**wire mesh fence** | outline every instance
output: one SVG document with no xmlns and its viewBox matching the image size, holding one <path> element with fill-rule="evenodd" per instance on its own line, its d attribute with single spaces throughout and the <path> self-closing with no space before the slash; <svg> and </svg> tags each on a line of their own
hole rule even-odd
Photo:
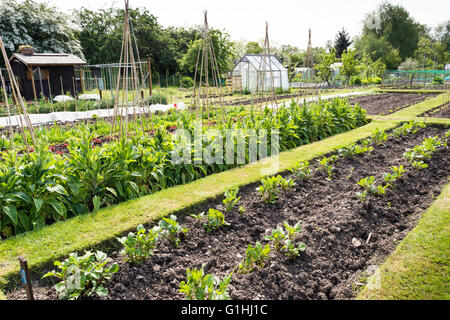
<svg viewBox="0 0 450 320">
<path fill-rule="evenodd" d="M 410 89 L 431 89 L 444 90 L 450 83 L 450 70 L 413 70 L 409 71 L 401 70 L 387 70 L 383 76 L 382 87 L 385 88 Z"/>
</svg>

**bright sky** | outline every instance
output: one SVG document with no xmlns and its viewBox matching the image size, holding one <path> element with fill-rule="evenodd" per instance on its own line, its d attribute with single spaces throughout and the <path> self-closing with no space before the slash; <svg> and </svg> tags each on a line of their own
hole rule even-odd
<svg viewBox="0 0 450 320">
<path fill-rule="evenodd" d="M 352 37 L 359 35 L 361 31 L 362 21 L 367 13 L 375 9 L 382 0 L 275 0 L 139 0 L 130 0 L 131 8 L 144 7 L 157 17 L 160 24 L 164 26 L 190 26 L 203 24 L 203 10 L 208 9 L 209 23 L 211 27 L 227 30 L 233 40 L 249 40 L 258 41 L 264 38 L 265 28 L 265 21 L 269 21 L 269 35 L 271 42 L 277 45 L 284 44 L 290 44 L 306 50 L 308 39 L 308 29 L 312 28 L 312 40 L 313 46 L 324 46 L 328 40 L 334 40 L 337 31 L 345 27 Z M 450 19 L 450 0 L 389 0 L 394 4 L 401 4 L 420 23 L 433 27 L 446 20 Z M 36 0 L 40 2 L 46 2 L 63 10 L 85 7 L 95 11 L 100 8 L 119 7 L 124 7 L 124 2 L 120 0 L 79 0 L 75 1 L 59 0 Z"/>
</svg>

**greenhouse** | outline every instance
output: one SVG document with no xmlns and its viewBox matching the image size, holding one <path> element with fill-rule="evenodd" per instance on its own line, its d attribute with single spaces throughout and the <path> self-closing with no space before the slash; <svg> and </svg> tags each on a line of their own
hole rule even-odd
<svg viewBox="0 0 450 320">
<path fill-rule="evenodd" d="M 274 55 L 267 56 L 254 54 L 248 54 L 243 56 L 241 60 L 236 65 L 233 71 L 233 76 L 241 76 L 242 82 L 242 89 L 254 92 L 262 88 L 266 91 L 270 90 L 273 82 L 273 89 L 281 88 L 284 90 L 289 90 L 289 84 L 288 71 Z"/>
</svg>

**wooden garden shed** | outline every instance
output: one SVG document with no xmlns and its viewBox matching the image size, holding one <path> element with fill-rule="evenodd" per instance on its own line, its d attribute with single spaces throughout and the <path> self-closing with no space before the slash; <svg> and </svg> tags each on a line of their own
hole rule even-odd
<svg viewBox="0 0 450 320">
<path fill-rule="evenodd" d="M 19 53 L 14 53 L 10 59 L 10 63 L 13 71 L 18 81 L 22 96 L 27 100 L 31 100 L 38 99 L 42 96 L 49 98 L 69 92 L 74 97 L 76 93 L 83 91 L 83 81 L 77 68 L 83 65 L 87 65 L 85 61 L 72 54 L 48 53 L 36 53 L 32 52 L 27 54 Z"/>
</svg>

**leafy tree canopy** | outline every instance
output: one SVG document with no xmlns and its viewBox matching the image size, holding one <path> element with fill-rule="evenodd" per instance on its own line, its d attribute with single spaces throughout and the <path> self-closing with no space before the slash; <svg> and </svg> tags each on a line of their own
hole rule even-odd
<svg viewBox="0 0 450 320">
<path fill-rule="evenodd" d="M 72 53 L 84 59 L 84 56 L 80 42 L 75 35 L 73 22 L 70 16 L 59 11 L 55 8 L 43 3 L 38 3 L 32 0 L 26 0 L 21 2 L 12 0 L 0 0 L 0 31 L 8 56 L 17 51 L 20 45 L 30 45 L 34 47 L 37 52 L 64 53 Z"/>
</svg>

